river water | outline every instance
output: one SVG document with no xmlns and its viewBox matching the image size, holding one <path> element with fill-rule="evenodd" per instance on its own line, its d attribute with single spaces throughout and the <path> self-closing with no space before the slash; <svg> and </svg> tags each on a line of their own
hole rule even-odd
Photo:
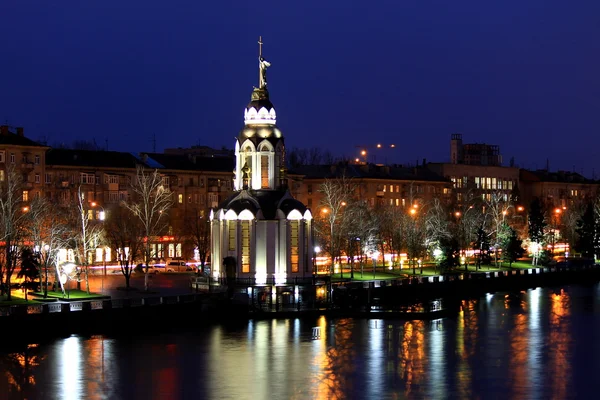
<svg viewBox="0 0 600 400">
<path fill-rule="evenodd" d="M 246 321 L 234 324 L 208 325 L 197 330 L 157 335 L 70 337 L 0 348 L 0 398 L 13 399 L 243 399 L 422 398 L 433 399 L 452 398 L 469 399 L 473 398 L 532 399 L 597 398 L 600 378 L 600 284 L 549 289 L 539 288 L 514 294 L 498 293 L 463 302 L 462 311 L 455 317 L 429 321 L 394 321 L 379 319 L 339 319 Z M 313 327 L 320 327 L 320 337 L 313 337 Z M 42 327 L 41 336 L 53 327 Z"/>
</svg>

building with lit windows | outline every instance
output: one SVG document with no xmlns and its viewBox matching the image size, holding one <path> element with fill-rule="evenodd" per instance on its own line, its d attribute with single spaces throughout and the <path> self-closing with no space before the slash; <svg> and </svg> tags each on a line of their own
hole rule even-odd
<svg viewBox="0 0 600 400">
<path fill-rule="evenodd" d="M 24 136 L 24 129 L 21 127 L 14 128 L 14 132 L 11 132 L 10 127 L 6 125 L 0 125 L 0 182 L 5 181 L 6 175 L 11 169 L 21 177 L 22 181 L 22 200 L 26 202 L 41 194 L 44 188 L 43 183 L 43 178 L 45 174 L 45 162 L 46 152 L 49 147 L 36 142 Z"/>
<path fill-rule="evenodd" d="M 366 200 L 371 207 L 383 206 L 411 207 L 415 204 L 424 204 L 436 197 L 445 201 L 450 200 L 452 191 L 452 183 L 447 179 L 423 166 L 413 167 L 405 167 L 394 165 L 361 164 L 342 162 L 337 164 L 327 165 L 313 165 L 299 166 L 290 171 L 290 183 L 293 195 L 312 209 L 316 209 L 322 201 L 323 194 L 320 190 L 321 185 L 328 180 L 345 178 L 350 180 L 356 189 L 355 197 Z"/>
<path fill-rule="evenodd" d="M 253 89 L 250 102 L 244 110 L 244 125 L 235 142 L 235 167 L 234 184 L 235 192 L 211 213 L 211 252 L 212 272 L 215 278 L 234 278 L 239 281 L 246 280 L 251 285 L 267 285 L 272 287 L 272 294 L 277 293 L 277 287 L 304 277 L 312 277 L 312 215 L 305 205 L 291 195 L 287 186 L 284 137 L 277 125 L 275 108 L 270 101 L 266 78 L 266 68 L 271 65 L 259 56 L 259 87 Z M 226 257 L 235 264 L 227 270 L 224 261 Z"/>
<path fill-rule="evenodd" d="M 462 134 L 455 133 L 451 135 L 450 158 L 452 164 L 478 165 L 485 166 L 502 166 L 502 158 L 499 147 L 498 145 L 492 145 L 481 143 L 463 144 L 462 139 Z"/>
<path fill-rule="evenodd" d="M 156 237 L 150 238 L 152 258 L 156 262 L 164 262 L 166 258 L 179 257 L 188 260 L 193 260 L 195 252 L 193 241 L 186 236 L 185 221 L 190 218 L 208 218 L 209 211 L 232 193 L 232 180 L 233 160 L 229 157 L 190 157 L 183 155 L 152 153 L 135 154 L 123 152 L 96 150 L 62 149 L 49 149 L 46 154 L 43 179 L 40 190 L 48 200 L 60 207 L 69 207 L 76 203 L 80 188 L 88 209 L 88 218 L 96 223 L 110 218 L 111 212 L 120 202 L 132 200 L 131 181 L 135 178 L 137 165 L 151 170 L 156 169 L 161 174 L 164 186 L 172 193 L 173 201 L 164 230 Z M 106 249 L 98 250 L 95 257 L 89 262 L 96 264 L 106 262 L 114 263 L 116 252 Z M 65 260 L 73 260 L 66 252 Z"/>
<path fill-rule="evenodd" d="M 533 171 L 522 169 L 520 172 L 520 177 L 521 197 L 524 205 L 529 205 L 534 198 L 539 198 L 547 208 L 564 207 L 569 207 L 576 203 L 594 200 L 598 194 L 599 186 L 599 181 L 586 178 L 579 173 L 568 171 L 559 171 L 553 172 L 545 170 L 539 170 Z"/>
<path fill-rule="evenodd" d="M 453 185 L 453 199 L 456 204 L 461 204 L 474 198 L 479 197 L 483 200 L 491 200 L 492 193 L 501 194 L 506 201 L 510 199 L 512 194 L 516 193 L 518 189 L 520 172 L 519 168 L 511 167 L 476 165 L 445 163 L 430 163 L 426 166 L 436 173 L 445 177 L 451 181 Z"/>
</svg>

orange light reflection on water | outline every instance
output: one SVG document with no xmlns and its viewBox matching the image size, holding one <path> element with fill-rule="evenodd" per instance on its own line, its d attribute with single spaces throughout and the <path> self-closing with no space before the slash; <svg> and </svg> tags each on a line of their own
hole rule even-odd
<svg viewBox="0 0 600 400">
<path fill-rule="evenodd" d="M 558 378 L 552 380 L 552 395 L 556 398 L 567 398 L 567 384 L 571 379 L 571 371 L 570 364 L 568 359 L 570 338 L 569 334 L 570 326 L 570 298 L 568 293 L 561 289 L 559 293 L 550 295 L 551 312 L 549 318 L 549 336 L 547 341 L 548 351 L 548 364 L 546 367 L 547 373 Z"/>
<path fill-rule="evenodd" d="M 352 340 L 352 330 L 354 326 L 354 321 L 350 319 L 344 319 L 336 321 L 332 337 L 328 338 L 328 329 L 326 317 L 321 317 L 318 322 L 317 326 L 321 328 L 321 335 L 320 339 L 314 341 L 315 350 L 315 357 L 312 364 L 315 369 L 319 371 L 313 378 L 312 386 L 316 387 L 315 394 L 317 399 L 335 399 L 344 397 L 344 393 L 351 391 L 352 381 L 348 379 L 352 374 L 354 368 L 353 357 L 355 351 L 353 347 L 355 345 Z"/>
</svg>

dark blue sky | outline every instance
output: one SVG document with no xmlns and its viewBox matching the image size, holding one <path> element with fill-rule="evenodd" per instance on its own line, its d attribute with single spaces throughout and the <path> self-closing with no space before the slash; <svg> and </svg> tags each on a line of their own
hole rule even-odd
<svg viewBox="0 0 600 400">
<path fill-rule="evenodd" d="M 519 166 L 544 168 L 548 157 L 551 169 L 577 169 L 590 177 L 598 159 L 600 120 L 600 0 L 457 1 L 387 0 L 364 2 L 310 0 L 296 1 L 200 1 L 114 0 L 92 1 L 70 0 L 24 0 L 0 2 L 0 122 L 25 127 L 25 134 L 35 140 L 46 136 L 50 144 L 95 139 L 99 145 L 122 151 L 152 151 L 152 136 L 156 135 L 156 149 L 197 144 L 232 147 L 243 122 L 243 109 L 257 80 L 257 36 L 263 35 L 265 58 L 270 61 L 269 88 L 288 147 L 328 147 L 334 154 L 355 156 L 357 144 L 396 143 L 396 150 L 380 155 L 376 161 L 404 162 L 449 160 L 449 134 L 463 132 L 465 142 L 483 142 L 500 145 L 506 165 L 512 155 Z"/>
</svg>

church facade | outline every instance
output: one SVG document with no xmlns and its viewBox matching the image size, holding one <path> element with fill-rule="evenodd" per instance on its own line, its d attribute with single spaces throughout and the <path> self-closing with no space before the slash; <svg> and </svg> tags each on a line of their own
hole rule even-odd
<svg viewBox="0 0 600 400">
<path fill-rule="evenodd" d="M 312 215 L 305 205 L 293 198 L 287 187 L 284 138 L 276 123 L 276 111 L 270 100 L 267 85 L 267 68 L 271 65 L 262 57 L 262 43 L 259 39 L 259 86 L 253 89 L 250 102 L 244 110 L 244 125 L 236 139 L 235 148 L 234 193 L 211 212 L 211 251 L 212 273 L 215 278 L 232 278 L 248 280 L 256 285 L 286 285 L 298 278 L 312 277 L 312 253 L 313 243 Z M 229 261 L 228 266 L 224 262 L 226 257 Z"/>
</svg>

